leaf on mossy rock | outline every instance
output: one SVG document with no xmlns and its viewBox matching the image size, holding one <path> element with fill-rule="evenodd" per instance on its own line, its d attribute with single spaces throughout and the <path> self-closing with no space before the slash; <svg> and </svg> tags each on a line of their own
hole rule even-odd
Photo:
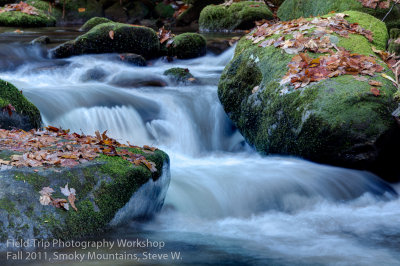
<svg viewBox="0 0 400 266">
<path fill-rule="evenodd" d="M 20 3 L 14 4 L 8 4 L 6 5 L 2 8 L 0 8 L 0 14 L 6 12 L 13 12 L 17 11 L 30 15 L 39 15 L 38 10 L 34 7 L 26 3 L 21 1 Z"/>
<path fill-rule="evenodd" d="M 116 149 L 119 148 L 134 148 L 147 153 L 154 152 L 157 148 L 145 146 L 143 148 L 129 144 L 129 145 L 122 144 L 114 139 L 108 137 L 105 130 L 102 134 L 96 130 L 96 137 L 74 133 L 70 134 L 68 130 L 49 126 L 42 130 L 31 130 L 27 132 L 23 130 L 17 129 L 10 130 L 0 129 L 0 150 L 9 150 L 23 153 L 20 155 L 15 154 L 11 156 L 10 161 L 0 161 L 0 165 L 9 165 L 17 167 L 52 167 L 56 166 L 67 167 L 73 167 L 77 165 L 94 159 L 102 154 L 104 155 L 120 157 L 126 160 L 124 152 Z M 127 160 L 136 165 L 143 164 L 153 172 L 155 167 L 150 167 L 143 155 L 139 154 L 134 154 L 129 156 L 134 159 Z"/>
</svg>

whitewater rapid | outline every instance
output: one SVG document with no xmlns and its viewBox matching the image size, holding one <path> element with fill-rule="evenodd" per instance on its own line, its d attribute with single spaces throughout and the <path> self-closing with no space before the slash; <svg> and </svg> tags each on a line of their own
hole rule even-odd
<svg viewBox="0 0 400 266">
<path fill-rule="evenodd" d="M 209 55 L 198 59 L 168 63 L 160 59 L 145 67 L 130 66 L 116 60 L 114 55 L 95 55 L 75 57 L 67 60 L 51 60 L 43 57 L 43 52 L 30 47 L 13 50 L 13 57 L 18 57 L 18 65 L 4 58 L 0 78 L 13 83 L 40 109 L 44 124 L 69 128 L 73 131 L 93 134 L 95 130 L 108 130 L 109 135 L 123 142 L 128 141 L 133 144 L 158 146 L 169 154 L 171 159 L 171 182 L 162 211 L 152 221 L 134 222 L 119 229 L 113 233 L 127 235 L 138 231 L 165 239 L 185 250 L 190 264 L 206 260 L 212 262 L 225 261 L 242 265 L 264 265 L 268 263 L 279 265 L 377 265 L 400 265 L 400 202 L 396 193 L 397 188 L 387 184 L 371 173 L 321 165 L 295 158 L 274 156 L 262 157 L 248 146 L 225 114 L 217 96 L 217 85 L 220 74 L 233 55 L 233 48 L 219 56 Z M 198 81 L 190 85 L 179 84 L 163 76 L 163 72 L 172 67 L 187 67 Z M 102 81 L 88 81 L 86 74 L 94 69 L 103 71 Z M 148 82 L 167 86 L 142 86 Z"/>
</svg>

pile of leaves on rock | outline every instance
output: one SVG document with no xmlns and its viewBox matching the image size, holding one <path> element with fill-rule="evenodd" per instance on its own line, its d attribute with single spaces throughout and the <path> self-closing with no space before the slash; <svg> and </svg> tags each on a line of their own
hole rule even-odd
<svg viewBox="0 0 400 266">
<path fill-rule="evenodd" d="M 317 17 L 310 20 L 302 18 L 285 22 L 273 23 L 266 21 L 260 22 L 255 30 L 250 33 L 246 38 L 261 47 L 267 47 L 271 46 L 281 49 L 288 54 L 293 54 L 294 56 L 288 66 L 289 70 L 280 82 L 281 86 L 288 83 L 296 89 L 307 86 L 310 82 L 314 82 L 333 77 L 349 74 L 362 81 L 368 81 L 371 86 L 371 92 L 377 97 L 380 93 L 378 87 L 382 85 L 380 82 L 366 79 L 357 75 L 364 75 L 373 76 L 377 73 L 381 72 L 385 69 L 381 65 L 377 63 L 375 58 L 371 56 L 356 54 L 346 50 L 342 47 L 337 47 L 336 44 L 339 40 L 333 33 L 345 38 L 349 38 L 349 34 L 359 34 L 365 36 L 371 43 L 373 40 L 373 33 L 363 28 L 357 23 L 350 23 L 343 18 L 348 15 L 339 13 L 326 18 Z M 376 53 L 392 68 L 396 63 L 392 56 L 373 47 L 374 52 Z M 310 57 L 309 53 L 324 54 L 314 58 Z M 382 72 L 383 77 L 393 81 L 394 80 Z M 289 40 L 284 36 L 293 36 Z"/>
<path fill-rule="evenodd" d="M 9 12 L 16 11 L 24 13 L 30 15 L 39 15 L 36 8 L 28 4 L 21 1 L 20 3 L 14 4 L 8 4 L 6 5 L 2 8 L 0 8 L 0 14 L 5 12 Z"/>
<path fill-rule="evenodd" d="M 359 2 L 365 7 L 376 9 L 378 7 L 382 9 L 386 9 L 390 7 L 391 2 L 395 2 L 394 3 L 398 2 L 398 0 L 383 0 L 385 1 L 379 0 L 358 0 L 358 2 Z"/>
<path fill-rule="evenodd" d="M 74 133 L 70 134 L 69 130 L 65 130 L 55 127 L 49 126 L 42 130 L 34 130 L 26 131 L 19 129 L 8 130 L 0 129 L 0 150 L 10 150 L 20 154 L 11 155 L 10 160 L 4 160 L 0 159 L 0 165 L 4 165 L 18 167 L 52 167 L 56 166 L 63 167 L 73 167 L 81 163 L 84 163 L 94 159 L 102 154 L 109 156 L 117 156 L 137 166 L 143 164 L 152 172 L 157 172 L 155 163 L 147 160 L 142 154 L 135 154 L 127 148 L 139 149 L 146 153 L 152 153 L 157 149 L 146 145 L 142 148 L 137 146 L 121 144 L 114 139 L 110 138 L 106 135 L 106 131 L 101 134 L 97 131 L 95 136 Z"/>
</svg>

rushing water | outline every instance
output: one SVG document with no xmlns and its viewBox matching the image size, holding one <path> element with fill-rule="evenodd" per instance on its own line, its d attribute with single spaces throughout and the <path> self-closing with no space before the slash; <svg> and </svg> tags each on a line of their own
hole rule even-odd
<svg viewBox="0 0 400 266">
<path fill-rule="evenodd" d="M 109 135 L 123 142 L 128 141 L 137 145 L 150 144 L 164 149 L 171 157 L 171 182 L 162 211 L 149 221 L 133 221 L 114 229 L 105 236 L 109 239 L 125 238 L 161 240 L 166 242 L 165 252 L 181 251 L 183 259 L 178 262 L 183 264 L 278 265 L 400 265 L 400 202 L 394 189 L 370 173 L 315 164 L 295 158 L 273 156 L 262 157 L 245 144 L 243 138 L 228 119 L 217 97 L 217 85 L 220 74 L 233 55 L 232 49 L 219 56 L 209 55 L 198 59 L 168 63 L 161 60 L 152 62 L 149 67 L 135 67 L 124 64 L 115 59 L 115 55 L 95 55 L 75 57 L 67 60 L 51 60 L 43 57 L 43 51 L 39 48 L 6 44 L 1 46 L 0 77 L 16 85 L 41 111 L 44 123 L 93 134 L 95 130 L 108 130 Z M 188 68 L 198 81 L 189 85 L 175 83 L 162 75 L 165 70 L 177 66 Z M 95 73 L 98 81 L 90 81 L 87 73 Z M 166 263 L 175 264 L 179 261 L 156 261 L 152 263 Z M 128 265 L 133 262 L 119 261 L 112 264 Z M 96 264 L 110 265 L 106 260 Z M 86 261 L 90 266 L 96 262 Z M 128 207 L 123 212 L 131 212 Z"/>
</svg>

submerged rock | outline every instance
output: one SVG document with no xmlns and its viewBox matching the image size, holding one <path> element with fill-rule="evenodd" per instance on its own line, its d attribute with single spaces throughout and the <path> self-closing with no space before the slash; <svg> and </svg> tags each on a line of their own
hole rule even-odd
<svg viewBox="0 0 400 266">
<path fill-rule="evenodd" d="M 87 21 L 80 29 L 82 31 L 88 31 L 95 27 L 96 26 L 105 23 L 107 23 L 114 22 L 106 18 L 102 17 L 94 17 Z"/>
<path fill-rule="evenodd" d="M 50 43 L 50 38 L 47 36 L 41 36 L 37 38 L 36 38 L 30 42 L 32 43 L 30 44 L 37 45 L 35 44 L 41 45 L 45 45 Z"/>
<path fill-rule="evenodd" d="M 177 82 L 181 82 L 185 83 L 194 81 L 195 80 L 193 76 L 187 68 L 186 69 L 184 68 L 175 67 L 167 70 L 163 73 L 164 75 L 169 77 L 173 80 Z"/>
<path fill-rule="evenodd" d="M 0 80 L 0 128 L 5 129 L 10 129 L 14 127 L 22 129 L 27 130 L 40 127 L 42 122 L 39 110 L 29 101 L 23 95 L 15 86 L 8 82 Z M 15 109 L 10 116 L 7 110 L 2 110 L 11 104 Z"/>
<path fill-rule="evenodd" d="M 120 54 L 119 56 L 119 60 L 126 63 L 137 66 L 146 66 L 146 62 L 145 58 L 144 58 L 140 55 L 129 53 L 131 54 Z"/>
<path fill-rule="evenodd" d="M 88 54 L 111 53 L 132 53 L 139 54 L 147 58 L 151 58 L 158 55 L 160 48 L 159 40 L 155 31 L 149 28 L 141 26 L 135 26 L 119 23 L 103 23 L 96 26 L 86 33 L 78 37 L 74 40 L 65 43 L 53 49 L 52 52 L 53 56 L 57 58 L 64 58 L 76 55 Z"/>
<path fill-rule="evenodd" d="M 222 31 L 245 30 L 253 28 L 256 21 L 264 19 L 273 19 L 273 15 L 272 13 L 265 3 L 261 2 L 243 1 L 245 2 L 236 2 L 228 6 L 222 5 L 210 5 L 204 8 L 201 12 L 199 22 L 200 31 Z"/>
<path fill-rule="evenodd" d="M 393 1 L 369 1 L 373 7 L 375 3 L 375 8 L 363 6 L 362 1 L 356 0 L 309 0 L 305 1 L 301 0 L 285 0 L 283 4 L 280 7 L 277 13 L 278 17 L 282 20 L 289 20 L 304 17 L 318 16 L 319 15 L 326 14 L 332 11 L 336 12 L 340 12 L 348 10 L 352 10 L 367 13 L 381 20 L 389 11 L 390 7 L 394 4 Z M 400 6 L 396 5 L 384 21 L 389 29 L 395 27 L 400 27 Z"/>
<path fill-rule="evenodd" d="M 180 59 L 187 59 L 199 57 L 205 55 L 207 46 L 206 39 L 202 35 L 195 33 L 184 33 L 179 35 L 174 38 L 173 43 L 170 48 L 170 54 L 176 56 Z"/>
<path fill-rule="evenodd" d="M 94 68 L 87 70 L 80 78 L 80 80 L 84 82 L 91 81 L 104 81 L 106 77 L 107 77 L 109 73 L 104 70 L 103 68 L 99 67 L 94 67 Z"/>
<path fill-rule="evenodd" d="M 152 191 L 147 201 L 140 200 L 137 204 L 145 203 L 153 206 L 142 206 L 138 209 L 156 211 L 161 208 L 169 182 L 169 160 L 168 155 L 159 150 L 149 153 L 145 153 L 136 149 L 129 149 L 134 153 L 139 153 L 156 164 L 157 171 L 153 173 L 144 165 L 135 165 L 121 158 L 102 155 L 93 161 L 82 163 L 71 168 L 67 167 L 34 168 L 2 166 L 0 172 L 0 246 L 4 248 L 7 239 L 72 239 L 97 234 L 104 231 L 120 209 L 124 207 L 141 187 L 147 183 L 162 182 L 163 188 Z M 39 192 L 44 187 L 50 187 L 55 190 L 52 198 L 65 198 L 59 189 L 67 184 L 76 191 L 76 211 L 70 206 L 69 211 L 49 205 L 43 206 L 39 201 Z M 2 150 L 0 154 L 0 158 L 7 160 L 16 152 Z M 147 212 L 141 213 L 128 214 L 133 218 L 148 216 L 154 213 Z"/>
<path fill-rule="evenodd" d="M 234 58 L 226 67 L 220 80 L 218 91 L 219 98 L 226 111 L 249 143 L 265 154 L 283 154 L 300 156 L 314 161 L 355 168 L 372 170 L 388 179 L 394 178 L 394 173 L 398 172 L 393 154 L 399 147 L 399 129 L 391 115 L 398 103 L 392 98 L 397 89 L 390 81 L 382 77 L 380 73 L 375 73 L 372 77 L 364 76 L 360 78 L 349 75 L 334 76 L 315 82 L 305 83 L 297 90 L 281 81 L 289 70 L 288 65 L 295 56 L 271 45 L 256 43 L 243 37 L 237 45 Z M 354 11 L 345 11 L 350 16 L 344 18 L 352 23 L 356 22 L 365 29 L 372 31 L 373 41 L 369 42 L 365 36 L 357 34 L 349 34 L 348 38 L 341 37 L 335 33 L 321 33 L 331 41 L 351 52 L 367 56 L 373 54 L 372 45 L 384 51 L 388 36 L 384 23 L 369 15 Z M 386 64 L 376 57 L 376 62 L 383 67 L 383 72 L 390 73 Z M 381 83 L 382 87 L 372 90 L 370 82 Z M 272 39 L 277 40 L 281 35 L 275 34 L 265 40 Z"/>
</svg>

